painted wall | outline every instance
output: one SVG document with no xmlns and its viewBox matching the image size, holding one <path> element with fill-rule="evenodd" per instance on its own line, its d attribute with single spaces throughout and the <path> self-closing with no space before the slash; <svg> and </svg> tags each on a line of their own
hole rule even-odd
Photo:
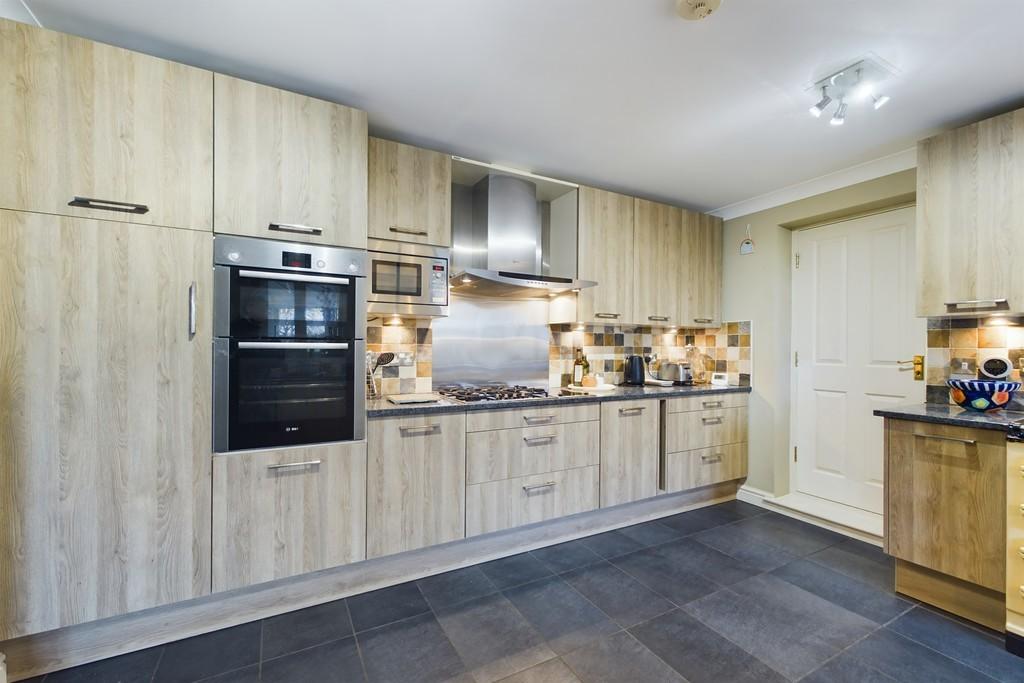
<svg viewBox="0 0 1024 683">
<path fill-rule="evenodd" d="M 916 183 L 916 170 L 911 169 L 729 220 L 724 223 L 723 320 L 750 320 L 758 340 L 752 350 L 752 391 L 749 410 L 750 428 L 749 448 L 750 460 L 747 486 L 778 496 L 788 492 L 790 456 L 789 436 L 790 420 L 791 238 L 793 229 L 826 222 L 912 201 Z M 755 244 L 754 254 L 740 256 L 739 247 L 749 223 Z"/>
</svg>

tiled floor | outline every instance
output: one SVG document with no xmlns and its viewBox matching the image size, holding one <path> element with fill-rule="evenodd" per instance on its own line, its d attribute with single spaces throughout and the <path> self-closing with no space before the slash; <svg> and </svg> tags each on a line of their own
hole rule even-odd
<svg viewBox="0 0 1024 683">
<path fill-rule="evenodd" d="M 765 682 L 1024 681 L 1024 661 L 1004 652 L 1000 638 L 903 599 L 892 593 L 892 562 L 877 548 L 735 501 L 394 587 L 50 675 L 46 683 L 70 681 L 243 682 L 430 681 L 542 683 Z"/>
</svg>

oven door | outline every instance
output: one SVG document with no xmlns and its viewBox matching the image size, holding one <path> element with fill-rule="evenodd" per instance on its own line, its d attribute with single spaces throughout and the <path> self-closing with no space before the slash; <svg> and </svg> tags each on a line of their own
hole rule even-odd
<svg viewBox="0 0 1024 683">
<path fill-rule="evenodd" d="M 216 266 L 215 336 L 246 340 L 276 339 L 313 340 L 339 340 L 363 338 L 365 329 L 365 277 L 310 275 L 300 273 L 225 266 Z"/>
<path fill-rule="evenodd" d="M 214 450 L 219 452 L 343 441 L 362 440 L 365 436 L 365 342 L 361 340 L 337 342 L 245 341 L 215 339 L 215 413 L 218 417 L 214 429 Z"/>
</svg>

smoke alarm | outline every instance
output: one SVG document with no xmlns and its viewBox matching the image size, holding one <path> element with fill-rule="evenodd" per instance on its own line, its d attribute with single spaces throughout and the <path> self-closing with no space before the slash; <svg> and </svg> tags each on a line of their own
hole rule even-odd
<svg viewBox="0 0 1024 683">
<path fill-rule="evenodd" d="M 676 4 L 678 14 L 683 18 L 689 20 L 701 20 L 708 17 L 719 8 L 722 0 L 677 0 Z"/>
</svg>

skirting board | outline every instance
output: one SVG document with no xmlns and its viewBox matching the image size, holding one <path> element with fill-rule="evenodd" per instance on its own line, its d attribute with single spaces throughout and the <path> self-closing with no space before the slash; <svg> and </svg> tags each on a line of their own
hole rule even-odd
<svg viewBox="0 0 1024 683">
<path fill-rule="evenodd" d="M 810 524 L 823 528 L 878 546 L 882 546 L 882 538 L 866 533 L 861 530 L 838 523 L 780 505 L 773 504 L 774 494 L 760 489 L 743 485 L 737 491 L 737 499 Z"/>
<path fill-rule="evenodd" d="M 0 642 L 0 651 L 6 653 L 9 679 L 14 681 L 301 609 L 373 590 L 659 518 L 736 498 L 737 482 L 733 481 L 684 492 L 589 512 L 353 564 L 125 615 Z"/>
</svg>

